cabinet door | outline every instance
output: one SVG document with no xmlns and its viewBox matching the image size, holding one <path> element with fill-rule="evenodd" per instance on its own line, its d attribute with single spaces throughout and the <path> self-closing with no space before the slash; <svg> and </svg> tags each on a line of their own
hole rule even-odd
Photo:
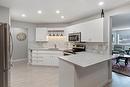
<svg viewBox="0 0 130 87">
<path fill-rule="evenodd" d="M 86 36 L 88 32 L 87 29 L 86 25 L 85 27 L 86 24 L 80 23 L 81 24 L 77 24 L 73 26 L 74 32 L 81 32 L 81 41 L 85 42 L 86 41 L 86 37 L 88 36 Z"/>
<path fill-rule="evenodd" d="M 68 41 L 69 32 L 70 33 L 74 33 L 81 32 L 80 27 L 79 29 L 79 25 L 74 25 L 67 27 L 65 31 L 66 41 Z"/>
<path fill-rule="evenodd" d="M 48 41 L 47 38 L 48 32 L 47 28 L 36 28 L 36 41 Z"/>
<path fill-rule="evenodd" d="M 100 18 L 98 19 L 97 19 L 89 21 L 83 23 L 77 24 L 74 26 L 75 32 L 81 32 L 81 41 L 90 42 L 103 42 L 103 20 L 104 19 Z"/>
<path fill-rule="evenodd" d="M 74 31 L 74 30 L 73 26 L 70 26 L 66 28 L 64 32 L 65 34 L 66 41 L 68 41 L 68 39 L 69 33 L 73 33 Z"/>
<path fill-rule="evenodd" d="M 97 19 L 87 22 L 86 26 L 87 28 L 88 33 L 86 34 L 88 34 L 87 37 L 87 41 L 90 42 L 103 42 L 103 19 L 101 18 L 99 19 Z"/>
<path fill-rule="evenodd" d="M 90 42 L 103 42 L 103 20 L 104 19 L 100 18 L 98 19 L 97 19 L 85 22 L 79 24 L 73 25 L 69 27 L 67 27 L 67 29 L 65 31 L 66 37 L 68 42 L 68 34 L 71 33 L 77 32 L 81 32 L 81 41 Z"/>
<path fill-rule="evenodd" d="M 33 51 L 33 52 L 32 56 L 33 54 L 32 59 L 32 64 L 35 65 L 39 65 L 52 66 L 58 66 L 59 64 L 59 63 L 58 59 L 59 61 L 58 56 L 63 56 L 63 52 L 61 51 Z"/>
</svg>

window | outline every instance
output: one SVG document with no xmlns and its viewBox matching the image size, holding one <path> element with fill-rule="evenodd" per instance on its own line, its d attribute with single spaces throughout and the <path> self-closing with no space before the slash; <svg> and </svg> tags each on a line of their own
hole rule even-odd
<svg viewBox="0 0 130 87">
<path fill-rule="evenodd" d="M 126 45 L 130 45 L 130 30 L 116 30 L 118 31 L 113 31 L 112 36 L 112 43 L 115 44 Z"/>
</svg>

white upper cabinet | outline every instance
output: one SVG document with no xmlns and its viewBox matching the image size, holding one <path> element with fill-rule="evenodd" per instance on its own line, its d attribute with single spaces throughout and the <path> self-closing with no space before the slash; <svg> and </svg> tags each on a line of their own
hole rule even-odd
<svg viewBox="0 0 130 87">
<path fill-rule="evenodd" d="M 67 27 L 67 29 L 65 31 L 66 37 L 68 41 L 68 34 L 71 33 L 77 32 L 81 32 L 81 41 L 85 42 L 83 41 L 88 42 L 104 42 L 103 35 L 103 20 L 104 19 L 101 18 L 93 20 L 78 24 Z"/>
<path fill-rule="evenodd" d="M 36 41 L 40 41 L 38 42 L 44 41 L 48 41 L 47 36 L 48 36 L 48 32 L 47 28 L 36 28 Z"/>
</svg>

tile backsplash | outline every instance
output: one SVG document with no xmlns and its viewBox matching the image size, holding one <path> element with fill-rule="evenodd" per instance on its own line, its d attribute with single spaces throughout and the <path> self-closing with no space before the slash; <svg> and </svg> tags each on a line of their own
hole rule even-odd
<svg viewBox="0 0 130 87">
<path fill-rule="evenodd" d="M 56 48 L 54 47 L 61 49 L 71 49 L 72 48 L 74 43 L 72 43 L 66 42 L 65 37 L 59 37 L 55 36 L 53 37 L 48 37 L 48 42 L 45 42 L 37 43 L 37 47 L 48 48 Z M 100 53 L 101 54 L 109 52 L 108 51 L 108 43 L 106 42 L 85 42 L 87 43 L 82 43 L 86 45 L 86 50 L 87 52 Z"/>
<path fill-rule="evenodd" d="M 107 53 L 108 49 L 108 43 L 104 42 L 93 42 L 95 43 L 91 42 L 87 42 L 89 43 L 86 43 L 86 50 L 90 52 L 99 53 L 103 54 L 101 53 Z"/>
<path fill-rule="evenodd" d="M 47 48 L 55 48 L 55 47 L 60 49 L 64 49 L 67 48 L 67 43 L 65 41 L 65 37 L 63 36 L 48 36 L 48 42 L 47 43 L 43 43 L 42 46 L 42 47 Z"/>
<path fill-rule="evenodd" d="M 84 43 L 81 43 L 86 45 L 86 52 L 100 53 L 101 54 L 109 52 L 108 51 L 108 43 L 106 42 L 88 42 Z M 68 48 L 72 48 L 74 43 L 68 43 L 68 47 L 67 45 Z"/>
</svg>

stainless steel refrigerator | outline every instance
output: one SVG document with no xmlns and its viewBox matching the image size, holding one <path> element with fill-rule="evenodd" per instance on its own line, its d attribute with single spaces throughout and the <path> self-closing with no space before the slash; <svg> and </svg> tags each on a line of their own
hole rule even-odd
<svg viewBox="0 0 130 87">
<path fill-rule="evenodd" d="M 13 47 L 11 46 L 14 45 L 10 43 L 12 42 L 11 35 L 9 25 L 10 24 L 4 23 L 0 23 L 0 87 L 10 87 L 10 76 L 11 62 L 11 58 L 12 54 L 13 50 L 12 52 Z"/>
</svg>

